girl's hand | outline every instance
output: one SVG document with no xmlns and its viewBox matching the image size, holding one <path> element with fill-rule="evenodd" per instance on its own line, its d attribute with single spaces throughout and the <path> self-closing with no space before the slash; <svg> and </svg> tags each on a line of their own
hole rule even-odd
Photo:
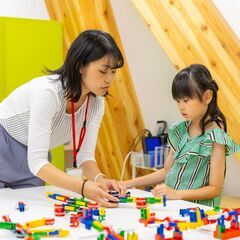
<svg viewBox="0 0 240 240">
<path fill-rule="evenodd" d="M 159 184 L 161 185 L 157 185 L 152 191 L 153 195 L 156 197 L 157 197 L 161 196 L 166 195 L 167 199 L 178 199 L 177 190 L 175 190 L 169 187 L 165 184 Z"/>
<path fill-rule="evenodd" d="M 87 181 L 84 186 L 84 190 L 83 192 L 85 197 L 86 197 L 94 201 L 99 203 L 101 206 L 113 208 L 113 207 L 117 207 L 119 205 L 116 203 L 110 203 L 109 201 L 119 202 L 119 199 L 110 195 L 99 186 L 99 183 L 96 183 L 91 181 Z"/>
<path fill-rule="evenodd" d="M 126 192 L 126 187 L 119 181 L 117 181 L 113 179 L 112 179 L 103 178 L 99 179 L 99 181 L 97 181 L 98 186 L 103 189 L 103 190 L 107 192 L 109 191 L 114 190 L 120 193 L 120 196 L 125 196 Z"/>
<path fill-rule="evenodd" d="M 120 183 L 127 189 L 134 187 L 134 185 L 132 184 L 132 180 L 125 180 Z M 132 186 L 133 185 L 133 186 Z"/>
</svg>

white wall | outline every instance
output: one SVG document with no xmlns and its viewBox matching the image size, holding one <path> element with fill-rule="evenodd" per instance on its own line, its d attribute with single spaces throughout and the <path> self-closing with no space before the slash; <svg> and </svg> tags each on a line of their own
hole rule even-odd
<svg viewBox="0 0 240 240">
<path fill-rule="evenodd" d="M 25 18 L 42 19 L 49 19 L 49 15 L 44 0 L 0 0 L 0 16 L 11 17 Z"/>
<path fill-rule="evenodd" d="M 238 0 L 213 0 L 213 1 L 215 5 L 222 14 L 225 19 L 230 26 L 238 37 L 240 40 L 240 1 Z"/>
<path fill-rule="evenodd" d="M 240 197 L 240 187 L 239 183 L 240 175 L 240 165 L 239 161 L 234 158 L 234 156 L 231 156 L 227 158 L 227 162 L 226 166 L 227 170 L 226 173 L 224 186 L 223 191 L 224 194 L 232 196 L 236 196 Z"/>
<path fill-rule="evenodd" d="M 171 82 L 176 73 L 176 71 L 172 64 L 152 33 L 146 25 L 130 1 L 112 0 L 111 2 L 121 38 L 132 77 L 136 92 L 140 105 L 146 128 L 150 129 L 152 132 L 155 128 L 155 124 L 157 120 L 166 120 L 170 124 L 180 119 L 180 117 L 176 105 L 171 96 Z"/>
</svg>

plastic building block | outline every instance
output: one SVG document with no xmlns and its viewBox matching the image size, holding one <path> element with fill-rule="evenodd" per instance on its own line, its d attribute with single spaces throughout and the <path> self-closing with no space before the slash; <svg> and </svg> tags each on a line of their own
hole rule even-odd
<svg viewBox="0 0 240 240">
<path fill-rule="evenodd" d="M 50 193 L 46 193 L 46 196 L 50 198 L 64 202 L 66 202 L 68 198 L 67 196 L 59 195 L 61 194 Z"/>
<path fill-rule="evenodd" d="M 103 233 L 101 233 L 97 239 L 98 240 L 104 240 L 104 236 L 105 237 Z"/>
<path fill-rule="evenodd" d="M 65 216 L 65 209 L 63 204 L 54 204 L 54 212 L 55 216 Z"/>
<path fill-rule="evenodd" d="M 98 209 L 99 205 L 98 203 L 93 202 L 89 202 L 87 206 L 89 207 L 87 208 L 94 209 Z"/>
<path fill-rule="evenodd" d="M 92 227 L 99 231 L 103 231 L 103 228 L 104 226 L 101 222 L 95 221 L 92 222 Z"/>
<path fill-rule="evenodd" d="M 146 208 L 147 206 L 147 202 L 146 198 L 136 198 L 136 205 L 137 209 Z"/>
<path fill-rule="evenodd" d="M 49 219 L 43 218 L 41 219 L 35 220 L 28 222 L 26 222 L 23 226 L 23 228 L 33 228 L 40 227 L 46 225 L 53 225 L 55 223 L 55 219 Z"/>
<path fill-rule="evenodd" d="M 26 208 L 26 204 L 24 203 L 25 202 L 19 201 L 16 208 L 17 209 L 21 212 L 24 212 Z"/>
<path fill-rule="evenodd" d="M 0 229 L 2 229 L 15 230 L 16 228 L 16 223 L 8 222 L 0 222 Z"/>
<path fill-rule="evenodd" d="M 80 223 L 79 219 L 79 215 L 77 214 L 71 214 L 70 221 L 70 226 L 73 227 L 78 227 Z"/>
<path fill-rule="evenodd" d="M 90 220 L 85 219 L 81 219 L 81 221 L 85 226 L 86 229 L 90 230 L 92 226 L 92 221 Z"/>
<path fill-rule="evenodd" d="M 3 215 L 2 218 L 4 221 L 5 222 L 11 222 L 11 220 L 9 216 L 7 215 Z"/>
</svg>

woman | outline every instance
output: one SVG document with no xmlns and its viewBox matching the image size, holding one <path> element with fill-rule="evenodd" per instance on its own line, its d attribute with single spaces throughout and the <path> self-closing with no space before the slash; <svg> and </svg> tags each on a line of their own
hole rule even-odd
<svg viewBox="0 0 240 240">
<path fill-rule="evenodd" d="M 122 67 L 124 63 L 122 55 L 114 40 L 108 33 L 96 30 L 88 30 L 81 33 L 75 40 L 70 47 L 63 65 L 55 71 L 48 70 L 49 75 L 37 78 L 21 86 L 14 91 L 4 100 L 0 104 L 0 187 L 18 188 L 43 185 L 44 182 L 79 193 L 107 207 L 113 207 L 117 205 L 109 202 L 118 200 L 107 193 L 112 189 L 125 193 L 124 187 L 116 181 L 107 179 L 105 175 L 101 173 L 96 163 L 94 154 L 98 132 L 104 112 L 104 98 L 107 94 L 117 69 Z M 73 141 L 74 157 L 73 163 L 74 168 L 81 167 L 86 178 L 92 181 L 84 181 L 59 170 L 49 162 L 49 149 Z"/>
</svg>

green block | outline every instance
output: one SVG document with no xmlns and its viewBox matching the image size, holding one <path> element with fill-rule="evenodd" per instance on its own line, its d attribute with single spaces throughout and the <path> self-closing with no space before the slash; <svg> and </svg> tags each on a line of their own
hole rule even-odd
<svg viewBox="0 0 240 240">
<path fill-rule="evenodd" d="M 127 203 L 128 201 L 128 199 L 126 198 L 120 198 L 120 203 Z"/>
<path fill-rule="evenodd" d="M 215 206 L 217 207 L 214 207 L 213 211 L 217 212 L 221 212 L 219 211 L 221 210 L 219 206 Z"/>
<path fill-rule="evenodd" d="M 16 223 L 8 222 L 0 222 L 0 229 L 2 229 L 15 230 L 16 228 Z"/>
<path fill-rule="evenodd" d="M 156 198 L 155 201 L 155 203 L 161 203 L 163 201 L 159 198 Z"/>
<path fill-rule="evenodd" d="M 41 237 L 46 236 L 48 236 L 48 232 L 40 231 L 38 232 L 34 232 L 34 235 Z"/>
<path fill-rule="evenodd" d="M 120 236 L 124 237 L 125 233 L 122 229 L 120 232 Z"/>
<path fill-rule="evenodd" d="M 127 198 L 127 202 L 133 202 L 133 198 Z"/>
<path fill-rule="evenodd" d="M 105 215 L 101 215 L 98 217 L 98 221 L 101 222 L 105 220 Z"/>
<path fill-rule="evenodd" d="M 102 232 L 97 239 L 98 240 L 104 240 L 104 234 Z"/>
<path fill-rule="evenodd" d="M 41 236 L 37 234 L 34 233 L 33 236 L 34 240 L 41 240 Z"/>
<path fill-rule="evenodd" d="M 149 198 L 151 197 L 147 198 L 146 197 L 146 202 L 152 204 L 156 203 L 155 202 L 155 198 Z"/>
<path fill-rule="evenodd" d="M 147 219 L 147 209 L 141 209 L 141 219 Z"/>
<path fill-rule="evenodd" d="M 96 229 L 96 230 L 101 232 L 102 230 L 103 232 L 103 227 L 98 227 L 100 226 L 93 224 L 95 223 L 92 223 L 92 227 Z"/>
</svg>

